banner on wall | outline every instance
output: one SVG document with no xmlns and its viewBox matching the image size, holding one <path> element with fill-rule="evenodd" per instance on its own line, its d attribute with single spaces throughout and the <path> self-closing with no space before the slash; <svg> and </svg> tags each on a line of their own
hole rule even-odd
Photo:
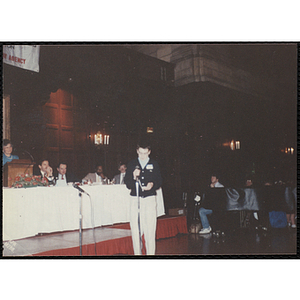
<svg viewBox="0 0 300 300">
<path fill-rule="evenodd" d="M 40 46 L 36 45 L 28 46 L 30 45 L 4 45 L 3 48 L 3 62 L 14 66 L 33 71 L 38 72 L 39 72 L 39 60 Z"/>
</svg>

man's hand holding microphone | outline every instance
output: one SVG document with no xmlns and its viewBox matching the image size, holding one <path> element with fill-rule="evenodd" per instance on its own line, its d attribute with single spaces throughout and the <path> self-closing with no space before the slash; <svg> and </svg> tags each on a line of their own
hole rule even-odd
<svg viewBox="0 0 300 300">
<path fill-rule="evenodd" d="M 140 173 L 141 171 L 137 166 L 133 172 L 133 176 L 134 180 L 138 181 L 139 179 Z M 153 182 L 148 182 L 148 183 L 146 187 L 142 187 L 142 190 L 145 191 L 151 190 L 153 186 Z"/>
</svg>

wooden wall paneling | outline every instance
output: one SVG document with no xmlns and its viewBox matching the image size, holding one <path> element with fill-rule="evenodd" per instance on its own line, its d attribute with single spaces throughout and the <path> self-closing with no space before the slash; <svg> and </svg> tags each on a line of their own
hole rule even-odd
<svg viewBox="0 0 300 300">
<path fill-rule="evenodd" d="M 46 125 L 45 140 L 45 146 L 47 149 L 52 148 L 59 148 L 59 126 L 57 125 L 52 124 L 48 124 Z"/>
<path fill-rule="evenodd" d="M 60 112 L 61 116 L 61 120 L 60 120 L 61 125 L 69 126 L 73 126 L 73 112 L 72 108 L 69 108 L 61 107 Z"/>
<path fill-rule="evenodd" d="M 54 169 L 56 174 L 56 168 L 58 163 L 63 161 L 67 163 L 69 169 L 76 173 L 77 166 L 75 148 L 74 125 L 73 115 L 74 111 L 74 99 L 72 94 L 67 91 L 59 89 L 55 93 L 51 93 L 49 101 L 44 105 L 43 109 L 45 124 L 45 134 L 44 151 L 51 164 L 54 164 Z"/>
<path fill-rule="evenodd" d="M 59 162 L 63 162 L 67 164 L 67 168 L 68 172 L 71 172 L 77 176 L 77 165 L 76 160 L 75 158 L 77 157 L 73 150 L 68 150 L 62 149 L 60 152 L 60 158 Z"/>
<path fill-rule="evenodd" d="M 46 105 L 52 103 L 50 104 L 56 103 L 54 104 L 58 104 L 58 100 L 59 101 L 57 96 L 57 92 L 54 92 L 53 94 L 53 91 L 50 95 L 50 97 Z"/>
<path fill-rule="evenodd" d="M 70 93 L 64 90 L 59 89 L 58 92 L 58 94 L 61 100 L 60 102 L 61 106 L 73 107 L 73 95 Z"/>
<path fill-rule="evenodd" d="M 48 124 L 53 124 L 58 125 L 59 123 L 59 106 L 56 104 L 51 103 L 46 103 L 48 104 L 45 104 L 43 113 L 44 115 L 44 119 L 47 127 Z"/>
<path fill-rule="evenodd" d="M 10 96 L 8 95 L 4 95 L 3 98 L 3 138 L 6 139 L 10 139 Z"/>
<path fill-rule="evenodd" d="M 62 151 L 63 150 L 74 150 L 74 140 L 73 127 L 69 127 L 63 126 L 61 128 L 60 134 L 61 132 L 61 143 L 60 143 Z"/>
<path fill-rule="evenodd" d="M 59 162 L 59 152 L 58 148 L 50 148 L 45 152 L 46 154 L 46 156 L 45 156 L 49 161 L 50 166 L 53 168 L 53 173 L 56 174 L 57 172 L 57 170 L 56 169 Z"/>
</svg>

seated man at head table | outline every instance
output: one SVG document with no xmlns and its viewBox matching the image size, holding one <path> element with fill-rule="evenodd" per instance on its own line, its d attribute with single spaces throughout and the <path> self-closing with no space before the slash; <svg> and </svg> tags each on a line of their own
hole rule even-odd
<svg viewBox="0 0 300 300">
<path fill-rule="evenodd" d="M 56 177 L 56 181 L 55 186 L 67 186 L 68 183 L 72 183 L 77 181 L 76 178 L 73 173 L 69 172 L 67 172 L 67 164 L 64 162 L 62 162 L 58 164 L 57 171 L 58 173 Z"/>
<path fill-rule="evenodd" d="M 3 141 L 3 166 L 8 162 L 10 162 L 15 159 L 19 159 L 20 158 L 16 155 L 13 155 L 11 154 L 13 150 L 13 146 L 10 141 L 11 140 L 5 139 Z"/>
<path fill-rule="evenodd" d="M 103 170 L 103 169 L 102 165 L 98 164 L 100 165 L 96 165 L 94 173 L 89 173 L 82 179 L 83 183 L 85 181 L 90 181 L 92 183 L 108 184 L 108 178 L 104 175 Z"/>
<path fill-rule="evenodd" d="M 53 171 L 52 167 L 49 165 L 49 161 L 46 159 L 41 159 L 38 164 L 38 170 L 34 169 L 33 174 L 34 175 L 41 176 L 42 180 L 44 177 L 49 183 L 50 184 L 54 184 L 54 180 Z"/>
<path fill-rule="evenodd" d="M 118 171 L 119 169 L 120 173 L 114 176 L 113 181 L 111 181 L 115 184 L 124 184 L 124 178 L 126 174 L 126 168 L 127 170 L 126 164 L 122 163 L 120 163 L 119 166 Z"/>
</svg>

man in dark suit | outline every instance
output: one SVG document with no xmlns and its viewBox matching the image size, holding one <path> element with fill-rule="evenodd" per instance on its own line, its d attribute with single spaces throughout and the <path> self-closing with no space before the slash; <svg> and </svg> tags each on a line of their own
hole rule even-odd
<svg viewBox="0 0 300 300">
<path fill-rule="evenodd" d="M 114 184 L 124 184 L 124 180 L 126 173 L 126 168 L 127 170 L 126 164 L 122 163 L 121 162 L 118 169 L 120 172 L 120 173 L 114 176 L 113 181 Z"/>
<path fill-rule="evenodd" d="M 53 170 L 51 166 L 49 165 L 49 161 L 46 159 L 41 159 L 38 164 L 38 169 L 34 169 L 33 171 L 33 175 L 40 176 L 41 176 L 42 179 L 46 179 L 47 180 L 49 184 L 53 184 L 54 182 Z"/>
<path fill-rule="evenodd" d="M 70 182 L 75 182 L 77 181 L 75 177 L 72 173 L 68 172 L 67 174 L 67 164 L 63 162 L 61 164 L 60 162 L 57 168 L 58 173 L 56 177 L 56 186 L 65 186 Z"/>
</svg>

